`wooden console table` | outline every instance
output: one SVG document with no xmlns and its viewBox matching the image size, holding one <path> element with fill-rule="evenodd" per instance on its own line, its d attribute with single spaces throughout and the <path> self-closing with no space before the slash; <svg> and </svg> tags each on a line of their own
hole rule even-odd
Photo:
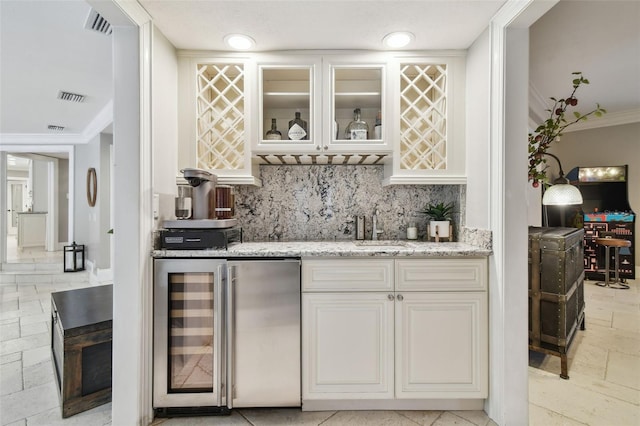
<svg viewBox="0 0 640 426">
<path fill-rule="evenodd" d="M 52 334 L 51 345 L 53 362 L 58 386 L 63 418 L 82 412 L 111 401 L 112 365 L 112 284 L 73 290 L 51 293 L 51 308 Z"/>
</svg>

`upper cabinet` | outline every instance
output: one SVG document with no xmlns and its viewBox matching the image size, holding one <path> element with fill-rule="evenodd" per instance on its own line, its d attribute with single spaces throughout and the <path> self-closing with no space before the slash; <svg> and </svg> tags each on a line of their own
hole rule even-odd
<svg viewBox="0 0 640 426">
<path fill-rule="evenodd" d="M 272 58 L 267 56 L 258 60 L 258 107 L 255 125 L 257 132 L 256 137 L 253 141 L 253 154 L 263 153 L 308 152 L 321 145 L 321 101 L 320 86 L 317 82 L 321 67 L 321 59 L 293 56 Z"/>
<path fill-rule="evenodd" d="M 257 164 L 385 164 L 385 184 L 464 184 L 465 178 L 464 53 L 451 52 L 443 56 L 423 56 L 382 53 L 358 53 L 321 55 L 303 55 L 298 53 L 208 56 L 192 52 L 180 53 L 180 158 L 179 167 L 196 167 L 211 170 L 225 184 L 259 184 Z"/>
<path fill-rule="evenodd" d="M 466 184 L 465 159 L 465 119 L 464 104 L 465 64 L 464 57 L 459 54 L 445 57 L 394 57 L 389 63 L 392 93 L 390 99 L 392 121 L 391 126 L 394 141 L 392 162 L 387 165 L 385 184 L 433 183 L 444 184 Z"/>
<path fill-rule="evenodd" d="M 253 163 L 250 141 L 252 136 L 251 120 L 254 100 L 250 86 L 255 79 L 255 66 L 253 61 L 243 58 L 224 57 L 216 58 L 186 57 L 180 57 L 179 64 L 179 150 L 178 164 L 180 169 L 195 167 L 211 171 L 218 176 L 218 182 L 226 184 L 259 184 L 257 168 Z"/>
</svg>

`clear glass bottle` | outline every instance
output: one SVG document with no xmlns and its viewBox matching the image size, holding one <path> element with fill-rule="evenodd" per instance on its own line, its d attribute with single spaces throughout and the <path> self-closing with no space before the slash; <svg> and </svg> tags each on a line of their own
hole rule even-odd
<svg viewBox="0 0 640 426">
<path fill-rule="evenodd" d="M 381 111 L 378 111 L 375 121 L 374 128 L 374 138 L 378 140 L 382 139 L 382 128 L 381 115 Z"/>
<path fill-rule="evenodd" d="M 281 132 L 277 129 L 276 119 L 272 117 L 271 122 L 271 128 L 270 130 L 266 132 L 266 136 L 265 139 L 268 140 L 281 140 L 282 136 Z"/>
<path fill-rule="evenodd" d="M 295 113 L 295 119 L 290 121 L 289 120 L 288 140 L 308 140 L 307 122 L 300 118 L 300 112 L 298 109 Z"/>
<path fill-rule="evenodd" d="M 361 111 L 359 107 L 354 110 L 354 120 L 350 122 L 347 126 L 345 130 L 345 139 L 350 140 L 368 140 L 368 135 L 369 127 L 367 123 L 361 119 Z"/>
</svg>

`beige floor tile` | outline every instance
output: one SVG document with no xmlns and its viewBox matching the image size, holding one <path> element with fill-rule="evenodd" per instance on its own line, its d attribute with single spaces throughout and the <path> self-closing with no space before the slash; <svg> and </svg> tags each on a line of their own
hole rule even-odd
<svg viewBox="0 0 640 426">
<path fill-rule="evenodd" d="M 607 367 L 606 380 L 611 382 L 638 390 L 640 390 L 640 357 L 625 354 L 615 351 L 610 351 Z"/>
<path fill-rule="evenodd" d="M 433 424 L 433 426 L 451 426 L 455 425 L 466 426 L 472 426 L 472 423 L 460 417 L 449 412 L 444 412 Z"/>
<path fill-rule="evenodd" d="M 612 328 L 618 329 L 627 330 L 640 334 L 640 312 L 633 313 L 625 312 L 614 312 L 613 317 Z"/>
<path fill-rule="evenodd" d="M 22 352 L 23 364 L 23 368 L 24 368 L 44 362 L 51 359 L 51 350 L 49 345 L 45 345 L 47 346 L 42 346 L 31 349 L 25 350 Z"/>
<path fill-rule="evenodd" d="M 20 337 L 20 328 L 19 323 L 16 318 L 16 320 L 9 323 L 0 325 L 0 341 L 5 341 L 15 339 Z"/>
<path fill-rule="evenodd" d="M 308 425 L 331 424 L 324 422 L 334 413 L 325 411 L 319 412 L 303 412 L 299 409 L 295 408 L 291 409 L 287 408 L 278 408 L 270 409 L 266 408 L 264 409 L 240 409 L 240 414 L 253 425 L 258 426 L 263 426 Z M 332 423 L 335 425 L 338 423 Z"/>
<path fill-rule="evenodd" d="M 578 422 L 542 407 L 530 403 L 529 408 L 529 426 L 578 426 L 585 425 L 585 423 Z"/>
<path fill-rule="evenodd" d="M 28 389 L 55 381 L 53 367 L 50 361 L 46 361 L 35 365 L 25 367 L 23 370 L 23 377 L 24 389 Z"/>
<path fill-rule="evenodd" d="M 428 426 L 433 424 L 443 413 L 442 411 L 431 410 L 433 411 L 397 411 L 397 413 L 404 416 L 418 424 L 424 426 Z"/>
<path fill-rule="evenodd" d="M 50 410 L 59 407 L 59 404 L 56 385 L 52 382 L 50 383 L 38 386 L 8 395 L 0 397 L 0 411 L 2 414 L 1 424 L 9 423 L 30 417 Z"/>
<path fill-rule="evenodd" d="M 189 417 L 160 418 L 156 418 L 150 426 L 197 426 L 201 425 L 224 426 L 237 426 L 251 425 L 251 423 L 242 416 L 239 411 L 235 410 L 228 416 L 211 416 Z"/>
<path fill-rule="evenodd" d="M 484 411 L 475 411 L 469 410 L 471 411 L 452 411 L 452 413 L 469 421 L 475 425 L 480 426 L 484 426 L 488 423 L 490 419 Z"/>
<path fill-rule="evenodd" d="M 20 326 L 21 337 L 24 337 L 37 334 L 44 333 L 48 333 L 47 322 L 34 322 L 26 324 Z"/>
<path fill-rule="evenodd" d="M 628 330 L 624 330 L 602 327 L 597 325 L 593 325 L 584 331 L 583 342 L 596 346 L 599 346 L 605 348 L 615 348 L 617 351 L 633 355 L 640 355 L 640 334 Z"/>
<path fill-rule="evenodd" d="M 27 419 L 27 425 L 66 426 L 102 426 L 111 425 L 111 412 L 112 404 L 108 403 L 84 412 L 79 413 L 65 419 L 62 418 L 60 408 L 56 407 L 29 417 Z"/>
<path fill-rule="evenodd" d="M 408 418 L 393 411 L 339 411 L 321 424 L 324 426 L 339 426 L 348 425 L 359 426 L 357 425 L 366 426 L 392 425 L 405 426 L 417 426 L 414 422 Z"/>
<path fill-rule="evenodd" d="M 43 313 L 39 313 L 30 315 L 21 316 L 20 318 L 20 322 L 21 326 L 29 325 L 30 324 L 44 322 L 48 322 L 51 320 L 50 313 L 42 312 Z"/>
<path fill-rule="evenodd" d="M 0 356 L 0 365 L 13 362 L 16 361 L 21 361 L 22 359 L 22 352 L 16 352 L 14 353 Z"/>
<path fill-rule="evenodd" d="M 538 372 L 529 375 L 529 402 L 579 422 L 591 425 L 631 426 L 637 425 L 638 413 L 638 406 L 609 396 L 596 393 L 577 385 L 571 380 L 564 380 L 544 372 Z"/>
<path fill-rule="evenodd" d="M 0 342 L 0 354 L 7 354 L 20 351 L 24 351 L 32 348 L 36 348 L 44 346 L 48 346 L 50 343 L 50 337 L 47 332 L 34 335 Z"/>
<path fill-rule="evenodd" d="M 23 390 L 23 383 L 22 364 L 20 360 L 0 365 L 0 375 L 1 379 L 0 386 L 0 396 L 8 395 Z"/>
</svg>

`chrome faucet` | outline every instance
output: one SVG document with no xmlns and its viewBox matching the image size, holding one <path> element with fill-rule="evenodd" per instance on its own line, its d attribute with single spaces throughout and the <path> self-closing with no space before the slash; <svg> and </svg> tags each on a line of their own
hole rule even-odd
<svg viewBox="0 0 640 426">
<path fill-rule="evenodd" d="M 371 239 L 374 240 L 378 240 L 378 235 L 383 233 L 383 231 L 382 230 L 378 230 L 377 225 L 377 223 L 378 209 L 376 208 L 373 215 L 372 220 L 372 234 Z"/>
</svg>

